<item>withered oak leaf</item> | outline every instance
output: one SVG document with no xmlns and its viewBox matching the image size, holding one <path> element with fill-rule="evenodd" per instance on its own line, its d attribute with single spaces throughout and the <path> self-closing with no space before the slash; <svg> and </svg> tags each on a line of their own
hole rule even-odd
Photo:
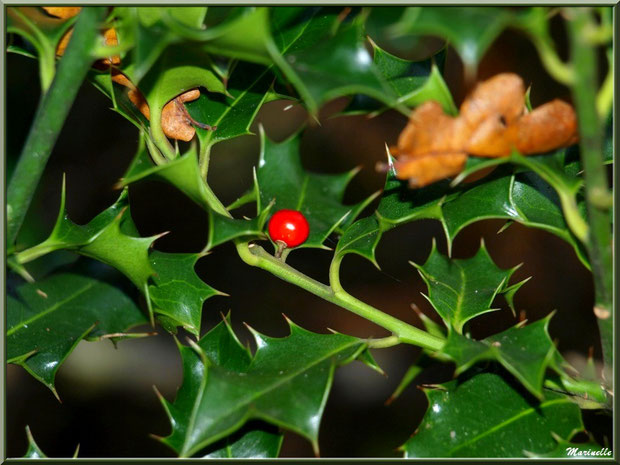
<svg viewBox="0 0 620 465">
<path fill-rule="evenodd" d="M 528 112 L 525 103 L 525 90 L 523 81 L 518 75 L 511 73 L 502 73 L 478 84 L 461 106 L 459 116 L 453 117 L 444 113 L 439 103 L 431 100 L 416 108 L 411 114 L 408 124 L 400 134 L 397 145 L 390 150 L 397 158 L 394 164 L 398 179 L 408 179 L 411 187 L 422 187 L 441 179 L 455 175 L 461 172 L 469 155 L 484 157 L 508 157 L 513 149 L 524 155 L 543 153 L 573 144 L 578 140 L 576 115 L 571 105 L 556 99 Z"/>
</svg>

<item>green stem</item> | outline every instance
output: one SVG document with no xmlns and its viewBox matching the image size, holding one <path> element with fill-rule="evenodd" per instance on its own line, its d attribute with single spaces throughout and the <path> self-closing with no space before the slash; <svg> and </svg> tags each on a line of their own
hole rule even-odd
<svg viewBox="0 0 620 465">
<path fill-rule="evenodd" d="M 99 37 L 99 25 L 104 18 L 106 11 L 105 7 L 85 7 L 80 14 L 66 52 L 59 62 L 58 69 L 50 88 L 42 97 L 32 126 L 7 190 L 7 243 L 14 243 L 45 167 L 68 113 L 80 87 L 93 61 L 91 51 Z"/>
<path fill-rule="evenodd" d="M 547 72 L 555 79 L 562 84 L 569 85 L 574 81 L 574 70 L 570 67 L 559 58 L 548 35 L 542 36 L 532 34 L 531 39 Z"/>
<path fill-rule="evenodd" d="M 168 160 L 172 160 L 176 158 L 175 150 L 166 136 L 161 126 L 161 109 L 154 105 L 150 105 L 150 134 L 161 154 Z"/>
<path fill-rule="evenodd" d="M 202 179 L 206 182 L 208 171 L 210 159 L 210 154 L 211 146 L 207 143 L 205 148 L 201 150 L 199 158 L 199 166 L 200 172 Z"/>
<path fill-rule="evenodd" d="M 614 84 L 615 83 L 614 76 L 614 64 L 612 48 L 610 46 L 607 52 L 607 60 L 609 68 L 605 79 L 596 97 L 596 106 L 599 117 L 602 121 L 606 119 L 612 109 L 613 104 Z"/>
<path fill-rule="evenodd" d="M 611 195 L 608 188 L 607 171 L 603 163 L 602 141 L 604 134 L 596 105 L 596 93 L 598 88 L 596 51 L 587 40 L 584 32 L 593 25 L 592 10 L 583 8 L 571 8 L 566 11 L 570 17 L 568 25 L 572 63 L 576 72 L 572 91 L 577 110 L 580 139 L 580 150 L 582 163 L 584 170 L 585 190 L 588 216 L 589 232 L 587 247 L 594 277 L 595 291 L 595 312 L 599 328 L 605 365 L 610 371 L 613 366 L 613 310 L 612 306 L 613 274 L 612 238 L 609 212 Z"/>
<path fill-rule="evenodd" d="M 330 287 L 311 278 L 287 264 L 282 260 L 276 258 L 267 252 L 260 246 L 254 244 L 250 245 L 242 240 L 236 240 L 235 244 L 239 256 L 246 264 L 263 269 L 280 278 L 360 316 L 392 332 L 400 341 L 419 346 L 434 351 L 440 350 L 444 344 L 443 340 L 387 314 L 357 299 L 346 292 L 339 283 L 338 276 L 339 260 L 333 260 L 330 269 Z M 205 181 L 207 200 L 210 208 L 219 213 L 231 217 L 230 213 L 217 198 Z M 393 343 L 395 339 L 391 338 L 389 342 Z"/>
<path fill-rule="evenodd" d="M 400 341 L 422 347 L 436 352 L 442 348 L 444 341 L 385 313 L 361 301 L 350 295 L 340 287 L 334 288 L 323 284 L 307 276 L 272 256 L 261 247 L 256 245 L 250 247 L 247 243 L 237 242 L 237 251 L 242 260 L 248 264 L 265 270 L 286 281 L 304 289 L 326 300 L 342 307 L 392 332 Z"/>
<path fill-rule="evenodd" d="M 392 347 L 401 343 L 400 337 L 394 335 L 388 337 L 376 339 L 369 339 L 366 341 L 368 347 L 373 349 L 386 348 Z"/>
</svg>

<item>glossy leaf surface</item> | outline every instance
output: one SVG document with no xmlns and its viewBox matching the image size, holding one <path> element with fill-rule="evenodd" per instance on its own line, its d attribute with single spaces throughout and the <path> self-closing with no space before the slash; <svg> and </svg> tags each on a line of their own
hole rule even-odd
<svg viewBox="0 0 620 465">
<path fill-rule="evenodd" d="M 425 34 L 437 36 L 448 41 L 456 50 L 459 54 L 470 74 L 491 44 L 511 21 L 512 17 L 511 11 L 505 8 L 485 7 L 427 7 L 411 7 L 406 9 L 400 21 L 393 26 L 393 31 L 398 34 Z"/>
<path fill-rule="evenodd" d="M 477 253 L 473 257 L 466 259 L 451 259 L 439 253 L 435 243 L 426 262 L 422 265 L 414 264 L 427 285 L 428 291 L 427 298 L 447 325 L 453 327 L 457 333 L 461 333 L 466 322 L 475 317 L 493 310 L 491 305 L 496 295 L 505 291 L 508 287 L 507 283 L 515 269 L 503 270 L 496 266 L 488 253 L 483 243 Z"/>
<path fill-rule="evenodd" d="M 283 440 L 283 435 L 266 429 L 252 429 L 245 431 L 242 430 L 223 441 L 226 445 L 205 455 L 204 458 L 215 459 L 238 458 L 264 459 L 277 457 Z"/>
<path fill-rule="evenodd" d="M 424 390 L 430 404 L 421 424 L 414 435 L 403 447 L 406 458 L 429 457 L 525 457 L 525 452 L 546 453 L 557 447 L 554 435 L 564 438 L 570 438 L 583 428 L 580 412 L 576 404 L 561 394 L 546 392 L 543 400 L 538 402 L 526 396 L 504 377 L 495 373 L 481 373 Z"/>
<path fill-rule="evenodd" d="M 373 43 L 373 61 L 377 69 L 394 92 L 395 96 L 394 104 L 405 104 L 406 116 L 410 115 L 408 108 L 414 107 L 429 100 L 438 101 L 446 113 L 455 115 L 457 110 L 447 86 L 443 79 L 441 72 L 445 60 L 446 50 L 444 49 L 426 60 L 418 61 L 405 60 L 389 53 Z M 373 113 L 381 110 L 382 106 L 379 102 L 363 95 L 356 95 L 344 111 L 345 114 L 356 114 Z"/>
<path fill-rule="evenodd" d="M 128 202 L 127 190 L 123 190 L 116 202 L 85 225 L 78 225 L 69 219 L 65 207 L 65 191 L 63 186 L 60 209 L 55 225 L 49 237 L 43 242 L 20 253 L 17 259 L 21 262 L 30 261 L 40 256 L 60 249 L 71 250 L 113 266 L 127 276 L 139 289 L 143 290 L 153 272 L 148 259 L 148 251 L 157 236 L 149 237 L 139 237 L 131 218 Z"/>
<path fill-rule="evenodd" d="M 507 330 L 479 341 L 473 340 L 467 337 L 451 331 L 442 352 L 457 363 L 457 373 L 462 373 L 475 363 L 482 360 L 495 360 L 500 363 L 510 372 L 533 394 L 539 398 L 543 397 L 543 381 L 546 369 L 550 366 L 554 366 L 555 360 L 553 356 L 556 349 L 548 333 L 549 316 L 536 322 L 522 327 L 518 325 Z"/>
<path fill-rule="evenodd" d="M 359 339 L 339 334 L 314 334 L 290 323 L 291 335 L 284 338 L 272 338 L 253 332 L 258 349 L 253 356 L 241 346 L 227 324 L 221 323 L 208 333 L 193 347 L 179 346 L 183 360 L 184 374 L 183 383 L 173 404 L 161 399 L 172 423 L 172 434 L 162 440 L 183 457 L 191 456 L 204 447 L 232 433 L 252 418 L 258 418 L 294 431 L 309 439 L 317 451 L 318 429 L 335 368 L 356 358 L 366 348 Z"/>
<path fill-rule="evenodd" d="M 54 380 L 57 371 L 61 364 L 82 339 L 99 339 L 112 336 L 122 338 L 122 334 L 132 327 L 148 322 L 134 302 L 118 289 L 106 283 L 89 277 L 67 273 L 54 275 L 35 283 L 22 285 L 17 290 L 17 296 L 8 296 L 7 321 L 7 362 L 21 365 L 31 374 L 55 393 Z"/>
<path fill-rule="evenodd" d="M 310 112 L 316 113 L 321 104 L 331 99 L 345 95 L 364 94 L 389 105 L 395 101 L 395 93 L 378 70 L 364 45 L 365 39 L 361 22 L 355 20 L 353 23 L 343 24 L 334 35 L 326 37 L 321 41 L 301 50 L 291 49 L 282 56 L 276 53 L 272 55 L 281 70 L 295 87 Z"/>
<path fill-rule="evenodd" d="M 195 265 L 201 254 L 193 254 L 166 253 L 154 250 L 149 257 L 152 266 L 155 272 L 153 279 L 153 285 L 149 286 L 149 293 L 156 313 L 168 317 L 175 326 L 182 326 L 191 333 L 198 336 L 200 332 L 200 326 L 203 304 L 206 299 L 221 293 L 209 286 L 196 275 Z"/>
</svg>

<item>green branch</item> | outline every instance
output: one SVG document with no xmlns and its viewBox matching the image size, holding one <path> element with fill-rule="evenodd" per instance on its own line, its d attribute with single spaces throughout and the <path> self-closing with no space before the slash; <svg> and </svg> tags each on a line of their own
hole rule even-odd
<svg viewBox="0 0 620 465">
<path fill-rule="evenodd" d="M 239 257 L 248 265 L 260 268 L 325 300 L 331 302 L 364 318 L 392 332 L 394 337 L 387 339 L 392 346 L 399 341 L 419 346 L 434 351 L 440 350 L 444 344 L 443 340 L 387 314 L 357 299 L 346 292 L 341 286 L 337 278 L 339 265 L 339 260 L 334 260 L 330 269 L 330 287 L 311 278 L 265 251 L 262 247 L 255 244 L 250 244 L 239 239 L 235 243 Z M 224 207 L 205 181 L 207 193 L 207 199 L 210 208 L 219 213 L 231 217 L 230 212 Z"/>
<path fill-rule="evenodd" d="M 34 121 L 7 190 L 7 231 L 6 240 L 8 244 L 13 244 L 21 227 L 35 191 L 56 141 L 82 82 L 93 61 L 92 50 L 99 38 L 99 24 L 103 21 L 106 11 L 105 7 L 85 7 L 80 14 L 66 52 L 59 62 L 58 69 L 50 88 L 40 101 Z"/>
<path fill-rule="evenodd" d="M 440 350 L 444 344 L 443 340 L 381 311 L 357 299 L 349 294 L 336 282 L 332 282 L 332 287 L 323 284 L 307 276 L 274 257 L 258 245 L 250 246 L 246 243 L 241 242 L 237 244 L 237 251 L 242 260 L 248 264 L 265 270 L 285 281 L 289 282 L 366 319 L 392 332 L 400 341 L 435 351 Z M 390 343 L 394 342 L 395 338 L 390 338 Z"/>
<path fill-rule="evenodd" d="M 610 208 L 612 208 L 612 197 L 608 187 L 607 171 L 604 165 L 602 146 L 604 132 L 596 105 L 596 95 L 598 87 L 598 71 L 596 51 L 587 39 L 586 31 L 593 26 L 592 10 L 582 8 L 569 8 L 566 12 L 570 18 L 568 22 L 571 56 L 575 72 L 572 91 L 577 110 L 579 129 L 581 158 L 584 169 L 585 190 L 587 206 L 589 229 L 587 248 L 593 270 L 595 289 L 595 303 L 594 312 L 597 318 L 606 368 L 611 370 L 613 363 L 613 311 L 612 304 L 613 282 L 612 228 L 610 222 Z"/>
</svg>

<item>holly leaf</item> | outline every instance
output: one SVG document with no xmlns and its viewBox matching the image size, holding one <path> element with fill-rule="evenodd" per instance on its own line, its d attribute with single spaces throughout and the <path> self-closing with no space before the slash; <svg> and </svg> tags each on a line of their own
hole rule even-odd
<svg viewBox="0 0 620 465">
<path fill-rule="evenodd" d="M 7 17 L 7 32 L 18 34 L 31 43 L 37 52 L 39 59 L 41 88 L 44 92 L 48 89 L 55 74 L 56 60 L 56 48 L 62 37 L 74 23 L 77 17 L 66 19 L 54 18 L 44 13 L 44 9 L 37 7 L 10 7 L 6 9 Z"/>
<path fill-rule="evenodd" d="M 26 427 L 26 431 L 28 442 L 28 447 L 26 452 L 23 458 L 32 459 L 48 458 L 45 454 L 36 443 L 30 429 L 28 425 Z"/>
<path fill-rule="evenodd" d="M 217 326 L 191 347 L 179 345 L 183 362 L 184 380 L 174 403 L 161 399 L 172 425 L 172 434 L 160 440 L 172 448 L 182 457 L 189 457 L 205 447 L 234 432 L 251 418 L 262 419 L 278 426 L 289 429 L 309 439 L 318 453 L 318 434 L 320 422 L 335 368 L 353 360 L 366 348 L 360 339 L 340 334 L 317 334 L 306 331 L 290 322 L 290 336 L 283 338 L 271 338 L 253 331 L 258 351 L 252 356 L 238 341 L 227 321 Z"/>
<path fill-rule="evenodd" d="M 309 237 L 300 247 L 324 248 L 323 243 L 330 234 L 340 225 L 352 222 L 373 198 L 372 196 L 354 205 L 344 205 L 342 201 L 347 185 L 358 170 L 356 169 L 338 175 L 316 174 L 305 171 L 301 164 L 299 152 L 299 134 L 294 135 L 282 143 L 275 143 L 269 140 L 261 129 L 261 152 L 257 174 L 257 181 L 259 192 L 259 212 L 261 206 L 273 202 L 273 211 L 288 209 L 301 211 L 308 221 L 310 228 Z"/>
<path fill-rule="evenodd" d="M 405 60 L 387 52 L 371 41 L 374 50 L 373 61 L 378 70 L 395 93 L 395 103 L 405 105 L 406 109 L 405 114 L 409 116 L 409 108 L 414 107 L 429 100 L 437 101 L 446 113 L 454 115 L 458 112 L 448 88 L 441 74 L 446 54 L 445 48 L 426 60 L 416 61 Z M 375 113 L 382 111 L 382 104 L 363 95 L 356 95 L 342 113 L 346 114 Z"/>
<path fill-rule="evenodd" d="M 64 273 L 53 275 L 35 283 L 27 283 L 17 288 L 16 295 L 7 297 L 7 362 L 20 365 L 36 379 L 42 382 L 58 397 L 54 385 L 56 372 L 62 363 L 82 339 L 96 340 L 106 338 L 117 338 L 143 336 L 139 334 L 125 334 L 131 328 L 148 322 L 134 302 L 118 289 L 106 283 L 86 276 Z"/>
<path fill-rule="evenodd" d="M 201 177 L 195 148 L 191 147 L 188 152 L 165 164 L 161 165 L 154 165 L 150 157 L 146 148 L 144 139 L 141 139 L 136 156 L 124 177 L 119 182 L 119 186 L 124 187 L 141 180 L 147 179 L 160 181 L 168 183 L 177 188 L 198 205 L 204 209 L 208 209 L 208 191 Z"/>
<path fill-rule="evenodd" d="M 518 267 L 506 270 L 498 268 L 489 255 L 483 241 L 476 255 L 467 259 L 452 259 L 439 253 L 434 242 L 432 249 L 426 262 L 422 265 L 412 264 L 416 267 L 427 286 L 429 293 L 426 297 L 447 325 L 455 329 L 458 334 L 462 333 L 465 323 L 476 316 L 495 310 L 490 307 L 497 294 L 505 292 L 508 288 L 507 282 Z"/>
<path fill-rule="evenodd" d="M 239 10 L 226 22 L 220 25 L 219 30 L 216 30 L 216 37 L 202 44 L 204 50 L 213 54 L 224 56 L 269 66 L 273 62 L 269 57 L 268 44 L 271 40 L 269 21 L 269 9 L 264 7 L 253 7 Z"/>
<path fill-rule="evenodd" d="M 244 428 L 219 443 L 213 445 L 214 450 L 205 455 L 203 458 L 215 459 L 238 458 L 248 458 L 255 459 L 274 458 L 278 457 L 283 438 L 283 435 L 265 427 L 269 425 L 261 425 L 261 428 L 252 429 Z"/>
<path fill-rule="evenodd" d="M 130 215 L 127 190 L 123 190 L 116 202 L 85 225 L 78 225 L 69 219 L 65 206 L 66 194 L 64 180 L 63 182 L 59 214 L 50 236 L 43 242 L 31 248 L 21 252 L 17 256 L 18 263 L 23 263 L 59 249 L 70 250 L 95 259 L 112 266 L 127 276 L 139 289 L 144 290 L 148 280 L 153 272 L 148 259 L 148 251 L 151 245 L 159 236 L 145 237 L 139 237 Z"/>
<path fill-rule="evenodd" d="M 143 141 L 139 147 L 137 155 L 125 176 L 118 182 L 122 187 L 146 179 L 162 181 L 170 184 L 177 188 L 198 205 L 207 211 L 210 219 L 209 224 L 209 233 L 205 250 L 209 250 L 218 245 L 239 237 L 264 237 L 262 230 L 269 208 L 262 209 L 257 217 L 249 220 L 229 218 L 213 211 L 209 205 L 209 191 L 201 176 L 195 148 L 191 148 L 187 153 L 163 165 L 153 165 L 147 152 Z"/>
<path fill-rule="evenodd" d="M 583 428 L 579 407 L 563 395 L 546 391 L 542 400 L 536 401 L 522 392 L 501 374 L 483 372 L 424 390 L 430 405 L 414 436 L 402 446 L 406 458 L 437 457 L 524 457 L 526 452 L 547 453 L 556 447 L 555 436 L 568 439 Z"/>
<path fill-rule="evenodd" d="M 570 232 L 562 213 L 561 202 L 553 188 L 536 173 L 507 165 L 496 169 L 492 174 L 476 182 L 451 187 L 449 181 L 441 181 L 420 189 L 410 189 L 405 182 L 397 180 L 392 165 L 390 165 L 385 188 L 377 211 L 383 230 L 418 219 L 436 219 L 442 222 L 448 244 L 448 251 L 457 234 L 469 224 L 485 219 L 504 219 L 547 231 L 561 238 L 573 246 L 582 263 L 587 264 L 587 259 L 579 242 Z M 468 175 L 490 166 L 484 159 L 470 157 L 466 166 Z M 506 158 L 492 159 L 495 165 L 508 163 Z M 566 165 L 567 169 L 574 169 L 574 164 L 571 162 Z M 539 156 L 520 157 L 521 159 L 535 159 Z M 471 161 L 473 165 L 471 169 L 467 168 Z"/>
<path fill-rule="evenodd" d="M 381 228 L 380 223 L 376 216 L 370 216 L 359 220 L 350 225 L 344 232 L 339 241 L 336 249 L 334 259 L 341 260 L 347 253 L 355 253 L 369 260 L 378 268 L 380 268 L 375 257 L 375 249 L 381 237 Z"/>
<path fill-rule="evenodd" d="M 196 128 L 201 147 L 201 152 L 205 152 L 216 143 L 244 135 L 252 134 L 250 127 L 262 105 L 272 98 L 271 89 L 274 78 L 269 68 L 245 62 L 240 62 L 233 68 L 230 79 L 227 83 L 226 89 L 229 97 L 209 94 L 202 94 L 199 99 L 186 104 L 188 111 L 195 120 L 218 128 L 214 130 L 208 130 Z"/>
<path fill-rule="evenodd" d="M 157 314 L 165 316 L 173 326 L 181 326 L 189 332 L 197 336 L 199 335 L 203 303 L 210 297 L 224 294 L 212 288 L 199 278 L 195 271 L 195 264 L 202 254 L 194 254 L 166 253 L 158 251 L 153 251 L 149 258 L 155 273 L 152 279 L 154 284 L 149 286 L 149 294 Z"/>
<path fill-rule="evenodd" d="M 237 238 L 245 238 L 248 240 L 255 238 L 260 238 L 265 239 L 268 237 L 264 234 L 263 230 L 267 215 L 271 207 L 267 206 L 258 217 L 250 219 L 236 219 L 224 216 L 209 210 L 209 217 L 210 221 L 208 241 L 205 250 L 209 250 L 216 246 Z"/>
<path fill-rule="evenodd" d="M 486 8 L 470 7 L 411 7 L 406 9 L 401 18 L 392 28 L 393 34 L 397 36 L 412 34 L 426 34 L 440 37 L 450 43 L 455 49 L 463 61 L 468 75 L 473 76 L 476 66 L 492 43 L 513 20 L 513 14 L 505 8 L 493 7 Z"/>
<path fill-rule="evenodd" d="M 450 330 L 445 346 L 440 350 L 457 364 L 457 375 L 463 372 L 481 360 L 494 360 L 499 362 L 511 373 L 534 395 L 540 399 L 543 399 L 543 380 L 547 368 L 555 366 L 554 354 L 556 349 L 548 333 L 548 325 L 552 315 L 526 326 L 517 325 L 507 330 L 479 341 L 474 340 Z"/>
<path fill-rule="evenodd" d="M 185 35 L 203 26 L 207 11 L 207 7 L 116 7 L 113 12 L 117 20 L 115 25 L 121 39 L 121 44 L 130 51 L 123 58 L 121 69 L 137 85 L 149 71 L 168 47 L 181 41 Z"/>
<path fill-rule="evenodd" d="M 362 22 L 356 19 L 351 24 L 343 24 L 335 34 L 331 34 L 310 47 L 292 48 L 284 52 L 272 46 L 272 58 L 286 77 L 295 88 L 311 113 L 315 114 L 322 103 L 340 96 L 356 94 L 365 94 L 392 107 L 395 99 L 394 92 L 377 69 L 364 45 L 365 39 Z"/>
</svg>

